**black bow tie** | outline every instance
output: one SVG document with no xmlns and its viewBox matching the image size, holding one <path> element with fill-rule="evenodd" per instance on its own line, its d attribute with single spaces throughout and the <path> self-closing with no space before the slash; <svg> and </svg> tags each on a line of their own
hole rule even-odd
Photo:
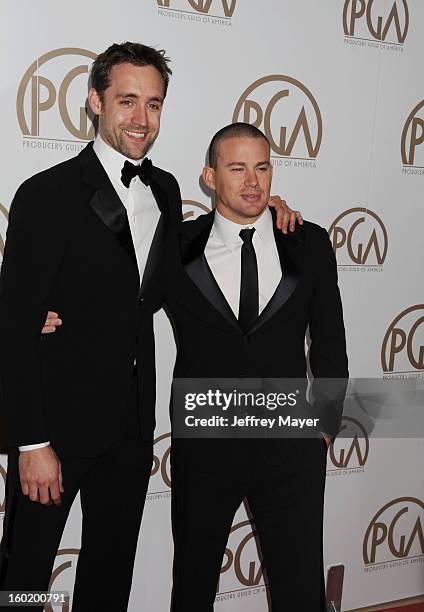
<svg viewBox="0 0 424 612">
<path fill-rule="evenodd" d="M 150 184 L 152 165 L 152 163 L 150 159 L 145 158 L 141 165 L 135 165 L 126 160 L 122 169 L 121 174 L 121 181 L 128 189 L 132 179 L 136 176 L 139 176 L 140 179 L 146 186 Z"/>
</svg>

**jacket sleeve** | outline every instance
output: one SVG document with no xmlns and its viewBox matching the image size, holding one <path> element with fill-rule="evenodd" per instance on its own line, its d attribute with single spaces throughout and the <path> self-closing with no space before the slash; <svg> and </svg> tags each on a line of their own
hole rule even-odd
<svg viewBox="0 0 424 612">
<path fill-rule="evenodd" d="M 11 206 L 4 256 L 0 277 L 0 436 L 3 446 L 20 446 L 50 440 L 43 403 L 43 375 L 48 377 L 48 373 L 42 372 L 40 354 L 41 332 L 49 306 L 49 292 L 60 267 L 65 251 L 64 222 L 59 199 L 46 197 L 47 188 L 35 177 L 25 182 L 18 190 Z"/>
<path fill-rule="evenodd" d="M 317 278 L 314 294 L 311 301 L 309 313 L 309 329 L 311 341 L 310 354 L 310 365 L 314 380 L 312 386 L 312 391 L 314 407 L 314 414 L 320 418 L 320 430 L 333 436 L 338 434 L 343 411 L 343 407 L 348 381 L 348 364 L 342 306 L 337 280 L 337 266 L 336 261 L 327 232 L 321 227 L 317 239 Z"/>
</svg>

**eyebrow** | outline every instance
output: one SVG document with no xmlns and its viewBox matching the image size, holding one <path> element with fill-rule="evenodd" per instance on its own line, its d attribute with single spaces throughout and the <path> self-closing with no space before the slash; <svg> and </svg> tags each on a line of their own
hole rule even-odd
<svg viewBox="0 0 424 612">
<path fill-rule="evenodd" d="M 129 93 L 125 94 L 117 94 L 117 98 L 121 99 L 124 98 L 128 98 L 137 99 L 140 97 L 136 94 L 132 93 Z M 156 102 L 163 103 L 164 99 L 158 96 L 154 96 L 148 99 L 149 102 L 154 101 Z"/>
<path fill-rule="evenodd" d="M 239 162 L 235 161 L 228 164 L 227 163 L 227 167 L 234 166 L 241 166 L 245 167 L 247 163 L 243 162 Z M 265 161 L 258 162 L 255 166 L 256 167 L 264 165 L 271 165 L 269 160 L 265 160 Z"/>
</svg>

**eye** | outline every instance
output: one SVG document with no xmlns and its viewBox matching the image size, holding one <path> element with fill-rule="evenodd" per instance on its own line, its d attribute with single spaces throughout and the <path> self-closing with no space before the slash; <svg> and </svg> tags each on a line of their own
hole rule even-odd
<svg viewBox="0 0 424 612">
<path fill-rule="evenodd" d="M 258 170 L 262 172 L 266 172 L 268 170 L 269 166 L 265 165 L 267 166 L 262 166 L 258 167 Z"/>
<path fill-rule="evenodd" d="M 161 105 L 158 103 L 152 103 L 154 102 L 150 103 L 149 102 L 148 107 L 149 109 L 155 111 L 160 111 L 161 109 Z"/>
<path fill-rule="evenodd" d="M 235 167 L 230 170 L 233 172 L 239 172 L 243 171 L 243 168 L 241 167 Z"/>
<path fill-rule="evenodd" d="M 121 105 L 127 106 L 131 106 L 132 105 L 132 101 L 130 100 L 122 100 L 121 103 Z"/>
</svg>

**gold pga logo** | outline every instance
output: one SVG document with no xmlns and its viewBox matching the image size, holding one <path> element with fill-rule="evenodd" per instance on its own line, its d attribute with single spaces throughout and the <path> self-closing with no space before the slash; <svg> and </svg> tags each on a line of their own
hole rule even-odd
<svg viewBox="0 0 424 612">
<path fill-rule="evenodd" d="M 270 75 L 259 79 L 250 85 L 243 93 L 236 105 L 232 120 L 234 122 L 240 121 L 251 124 L 263 130 L 270 142 L 272 151 L 276 157 L 288 157 L 301 160 L 315 160 L 319 152 L 322 140 L 323 130 L 321 111 L 315 98 L 309 89 L 301 82 L 291 77 L 283 75 Z"/>
<path fill-rule="evenodd" d="M 6 235 L 8 220 L 8 211 L 0 202 L 0 265 L 3 259 L 5 243 Z"/>
<path fill-rule="evenodd" d="M 232 18 L 236 6 L 237 0 L 157 0 L 158 7 L 183 11 L 185 8 L 186 12 L 191 7 L 194 12 L 206 15 L 210 14 L 211 9 L 213 13 L 222 13 L 219 15 L 213 14 L 214 17 Z"/>
<path fill-rule="evenodd" d="M 343 25 L 345 36 L 361 40 L 371 40 L 385 42 L 393 44 L 403 44 L 406 39 L 409 27 L 409 12 L 407 0 L 376 0 L 345 0 L 343 11 Z"/>
<path fill-rule="evenodd" d="M 405 166 L 421 168 L 424 166 L 424 137 L 424 99 L 413 108 L 406 121 L 402 132 L 401 141 L 401 153 L 403 165 Z M 409 173 L 408 168 L 404 168 L 402 172 Z"/>
<path fill-rule="evenodd" d="M 205 205 L 197 201 L 193 200 L 182 200 L 183 212 L 183 221 L 190 220 L 194 220 L 201 215 L 207 213 L 211 212 L 211 209 Z"/>
<path fill-rule="evenodd" d="M 148 492 L 148 496 L 160 496 L 168 492 L 171 486 L 170 461 L 170 449 L 171 433 L 169 432 L 157 437 L 154 441 L 154 447 L 153 464 L 152 468 L 149 488 L 156 489 Z"/>
<path fill-rule="evenodd" d="M 401 497 L 393 500 L 384 505 L 373 517 L 366 531 L 363 543 L 363 559 L 366 566 L 377 564 L 391 563 L 397 561 L 396 565 L 404 565 L 424 555 L 424 535 L 423 531 L 424 505 L 423 501 L 413 497 Z"/>
<path fill-rule="evenodd" d="M 419 304 L 410 307 L 402 311 L 392 322 L 389 326 L 383 340 L 381 352 L 381 361 L 383 372 L 388 375 L 395 374 L 405 374 L 424 373 L 424 304 Z"/>
<path fill-rule="evenodd" d="M 367 432 L 361 423 L 352 417 L 344 416 L 342 419 L 342 425 L 339 432 L 344 432 L 343 437 L 338 437 L 329 447 L 329 457 L 336 470 L 348 470 L 359 471 L 366 463 L 369 453 L 369 437 Z"/>
<path fill-rule="evenodd" d="M 355 207 L 342 212 L 332 223 L 328 232 L 339 266 L 376 266 L 381 267 L 386 259 L 388 247 L 388 236 L 384 223 L 376 213 L 366 208 L 360 207 Z"/>
<path fill-rule="evenodd" d="M 75 578 L 76 567 L 80 550 L 71 548 L 69 549 L 60 549 L 57 553 L 54 566 L 49 585 L 49 592 L 54 591 L 63 591 L 71 593 L 72 591 Z M 49 602 L 45 606 L 45 612 L 70 612 L 71 608 L 71 600 L 70 596 L 66 596 L 65 601 L 60 607 L 56 605 L 53 607 Z"/>
<path fill-rule="evenodd" d="M 263 568 L 258 556 L 258 552 L 255 539 L 256 532 L 250 520 L 244 520 L 232 526 L 230 533 L 227 547 L 225 551 L 218 588 L 217 597 L 221 593 L 226 593 L 237 590 L 240 590 L 240 586 L 246 588 L 257 589 L 256 592 L 262 591 L 263 584 Z"/>
<path fill-rule="evenodd" d="M 77 48 L 61 48 L 44 53 L 32 63 L 26 71 L 19 85 L 16 103 L 17 115 L 20 128 L 24 138 L 33 138 L 57 140 L 73 138 L 82 141 L 87 141 L 94 138 L 95 130 L 88 116 L 88 108 L 87 95 L 88 91 L 87 80 L 92 60 L 96 58 L 96 54 L 88 50 Z"/>
</svg>

